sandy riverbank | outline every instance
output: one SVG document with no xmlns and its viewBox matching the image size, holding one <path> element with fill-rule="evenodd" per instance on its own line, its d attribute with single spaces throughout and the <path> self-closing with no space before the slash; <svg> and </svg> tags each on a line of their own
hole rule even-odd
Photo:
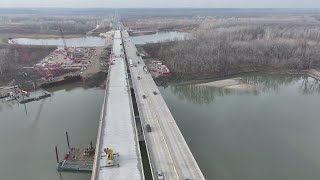
<svg viewBox="0 0 320 180">
<path fill-rule="evenodd" d="M 231 78 L 233 79 L 228 79 L 216 81 L 211 82 L 207 83 L 199 84 L 196 86 L 203 86 L 208 87 L 221 88 L 231 90 L 236 90 L 240 91 L 253 92 L 257 90 L 257 88 L 253 85 L 248 84 L 243 82 L 242 79 L 243 78 Z"/>
</svg>

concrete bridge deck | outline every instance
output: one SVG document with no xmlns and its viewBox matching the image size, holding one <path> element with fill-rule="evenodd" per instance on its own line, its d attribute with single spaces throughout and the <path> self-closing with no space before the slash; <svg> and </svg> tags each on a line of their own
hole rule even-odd
<svg viewBox="0 0 320 180">
<path fill-rule="evenodd" d="M 144 180 L 144 176 L 137 133 L 135 124 L 129 84 L 128 81 L 125 61 L 124 57 L 122 41 L 120 31 L 115 31 L 113 42 L 112 55 L 113 53 L 114 65 L 109 66 L 109 72 L 108 76 L 104 102 L 102 109 L 97 141 L 96 152 L 92 176 L 91 180 Z M 108 147 L 121 155 L 114 160 L 121 166 L 105 167 L 107 162 L 105 154 L 103 150 Z"/>
<path fill-rule="evenodd" d="M 133 42 L 131 42 L 130 37 L 127 31 L 123 30 L 122 33 L 125 51 L 127 59 L 132 59 L 133 65 L 130 69 L 131 78 L 136 97 L 141 120 L 143 126 L 145 129 L 146 124 L 150 124 L 153 132 L 147 132 L 144 130 L 146 145 L 153 176 L 156 177 L 156 171 L 161 170 L 163 173 L 166 180 L 182 180 L 186 179 L 199 180 L 205 179 L 186 142 L 178 127 L 159 90 L 150 74 L 145 72 L 143 68 L 145 65 L 141 57 L 136 54 L 137 50 Z"/>
</svg>

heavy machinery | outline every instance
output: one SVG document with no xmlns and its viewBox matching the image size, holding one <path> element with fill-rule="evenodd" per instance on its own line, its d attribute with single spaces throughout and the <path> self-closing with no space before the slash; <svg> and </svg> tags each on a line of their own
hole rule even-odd
<svg viewBox="0 0 320 180">
<path fill-rule="evenodd" d="M 69 56 L 70 55 L 68 47 L 67 47 L 65 39 L 64 34 L 62 30 L 63 29 L 60 29 L 60 33 L 62 41 L 63 41 L 64 49 L 66 53 L 66 57 L 65 55 L 64 59 L 67 59 Z"/>
<path fill-rule="evenodd" d="M 64 46 L 64 50 L 68 52 L 68 48 L 66 44 L 66 43 L 62 29 L 60 29 L 61 38 L 62 38 Z"/>
<path fill-rule="evenodd" d="M 80 61 L 76 59 L 74 53 L 70 51 L 70 50 L 67 46 L 65 39 L 64 34 L 62 30 L 63 29 L 60 29 L 60 33 L 62 41 L 63 41 L 64 49 L 66 53 L 66 56 L 63 58 L 65 59 L 69 58 L 70 59 L 75 63 L 79 63 Z"/>
<path fill-rule="evenodd" d="M 147 66 L 143 66 L 143 69 L 145 73 L 149 73 L 149 70 Z"/>
<path fill-rule="evenodd" d="M 90 143 L 87 147 L 86 149 L 85 147 L 84 156 L 90 156 L 94 155 L 95 151 L 95 148 L 94 150 L 93 146 L 91 141 Z"/>
<path fill-rule="evenodd" d="M 21 89 L 21 93 L 25 96 L 29 97 L 30 95 L 31 94 L 27 91 Z"/>
<path fill-rule="evenodd" d="M 45 70 L 38 66 L 33 63 L 29 55 L 24 51 L 23 46 L 19 44 L 14 40 L 11 38 L 9 38 L 9 39 L 14 46 L 17 51 L 24 61 L 26 61 L 32 66 L 33 66 L 35 71 L 42 77 L 48 80 L 52 79 L 53 78 L 53 74 L 51 73 L 49 69 L 47 69 Z"/>
<path fill-rule="evenodd" d="M 109 148 L 105 148 L 104 151 L 106 154 L 106 158 L 107 156 L 106 161 L 107 161 L 105 166 L 103 167 L 109 167 L 118 166 L 119 168 L 120 164 L 115 161 L 115 157 L 118 157 L 119 155 L 119 153 L 114 153 L 113 149 Z"/>
</svg>

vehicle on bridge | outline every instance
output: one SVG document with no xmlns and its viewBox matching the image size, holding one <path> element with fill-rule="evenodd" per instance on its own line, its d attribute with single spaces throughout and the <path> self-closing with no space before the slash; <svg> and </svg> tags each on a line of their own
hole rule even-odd
<svg viewBox="0 0 320 180">
<path fill-rule="evenodd" d="M 157 179 L 160 180 L 164 180 L 164 176 L 162 171 L 160 170 L 158 170 L 157 173 Z"/>
<path fill-rule="evenodd" d="M 147 124 L 146 126 L 147 132 L 152 132 L 152 130 L 150 124 Z"/>
<path fill-rule="evenodd" d="M 132 59 L 129 59 L 129 66 L 132 67 L 133 67 L 133 64 Z"/>
<path fill-rule="evenodd" d="M 147 66 L 143 66 L 143 69 L 145 73 L 148 73 L 149 71 Z"/>
</svg>

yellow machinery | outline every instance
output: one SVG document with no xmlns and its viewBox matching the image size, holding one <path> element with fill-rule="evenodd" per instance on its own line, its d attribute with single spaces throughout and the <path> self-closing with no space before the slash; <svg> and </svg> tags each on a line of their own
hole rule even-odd
<svg viewBox="0 0 320 180">
<path fill-rule="evenodd" d="M 120 166 L 119 163 L 115 163 L 114 158 L 115 156 L 119 156 L 119 153 L 114 153 L 113 149 L 109 148 L 105 148 L 104 151 L 106 154 L 107 159 L 106 157 L 107 162 L 105 167 Z"/>
<path fill-rule="evenodd" d="M 114 159 L 113 154 L 113 150 L 110 148 L 105 148 L 104 150 L 107 156 L 108 161 L 109 160 L 113 160 Z"/>
</svg>

